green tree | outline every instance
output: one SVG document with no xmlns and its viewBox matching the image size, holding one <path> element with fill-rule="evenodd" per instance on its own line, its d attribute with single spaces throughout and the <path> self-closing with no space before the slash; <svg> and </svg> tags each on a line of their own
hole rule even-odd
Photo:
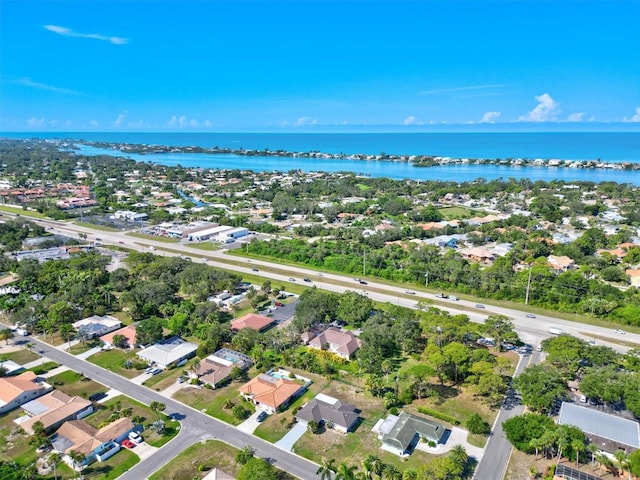
<svg viewBox="0 0 640 480">
<path fill-rule="evenodd" d="M 339 466 L 336 472 L 335 480 L 356 480 L 357 476 L 356 475 L 357 466 L 351 466 L 344 462 L 342 462 Z"/>
<path fill-rule="evenodd" d="M 250 446 L 248 445 L 237 451 L 235 457 L 235 461 L 237 464 L 244 465 L 251 459 L 254 458 L 255 450 Z"/>
<path fill-rule="evenodd" d="M 166 409 L 166 405 L 163 403 L 155 401 L 152 401 L 149 406 L 149 407 L 152 411 L 156 413 L 158 420 L 161 418 L 160 413 L 164 411 Z"/>
<path fill-rule="evenodd" d="M 552 366 L 546 365 L 531 365 L 525 369 L 522 373 L 513 380 L 514 387 L 519 391 L 522 396 L 523 402 L 532 410 L 538 412 L 547 412 L 551 410 L 557 400 L 562 399 L 566 396 L 567 383 L 557 369 Z"/>
<path fill-rule="evenodd" d="M 319 468 L 315 473 L 320 476 L 320 480 L 332 480 L 333 475 L 336 471 L 335 463 L 335 459 L 327 459 L 323 458 Z"/>
<path fill-rule="evenodd" d="M 253 457 L 246 462 L 239 470 L 236 476 L 236 480 L 278 480 L 279 476 L 277 471 L 274 466 L 264 459 L 255 457 Z"/>
<path fill-rule="evenodd" d="M 504 315 L 490 315 L 485 322 L 485 330 L 494 338 L 498 351 L 502 351 L 502 342 L 506 339 L 512 340 L 517 339 L 517 335 L 515 332 L 513 323 Z"/>
<path fill-rule="evenodd" d="M 145 345 L 149 345 L 157 342 L 163 338 L 163 328 L 162 321 L 158 318 L 155 317 L 139 322 L 136 327 L 136 344 Z"/>
<path fill-rule="evenodd" d="M 467 420 L 465 424 L 470 433 L 475 434 L 486 435 L 490 432 L 491 426 L 477 413 L 473 413 Z"/>
<path fill-rule="evenodd" d="M 9 339 L 13 338 L 14 335 L 11 329 L 7 328 L 5 328 L 0 330 L 0 340 L 4 340 L 6 345 L 10 344 L 9 343 Z"/>
</svg>

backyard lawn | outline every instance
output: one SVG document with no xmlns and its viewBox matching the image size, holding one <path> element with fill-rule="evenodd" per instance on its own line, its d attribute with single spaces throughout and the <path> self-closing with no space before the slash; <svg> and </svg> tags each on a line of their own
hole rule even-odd
<svg viewBox="0 0 640 480">
<path fill-rule="evenodd" d="M 103 385 L 90 379 L 81 374 L 69 370 L 48 378 L 48 383 L 56 388 L 70 396 L 79 396 L 83 398 L 87 398 L 94 394 L 108 391 L 110 389 Z"/>
<path fill-rule="evenodd" d="M 0 356 L 4 361 L 11 360 L 21 365 L 34 361 L 40 358 L 40 356 L 26 349 L 18 350 L 1 354 Z"/>
<path fill-rule="evenodd" d="M 208 474 L 210 470 L 215 467 L 219 468 L 229 474 L 235 476 L 239 467 L 235 461 L 235 457 L 237 450 L 229 445 L 219 441 L 206 441 L 191 446 L 186 449 L 170 462 L 148 478 L 151 480 L 192 480 L 196 478 L 202 478 Z M 199 466 L 204 466 L 203 471 L 199 471 Z"/>
<path fill-rule="evenodd" d="M 115 349 L 97 352 L 88 358 L 89 361 L 106 369 L 112 372 L 127 378 L 132 378 L 142 374 L 147 365 L 140 361 L 133 351 L 128 350 L 126 351 Z M 131 360 L 134 365 L 137 363 L 144 368 L 139 369 L 131 368 L 125 368 L 124 364 L 127 360 Z"/>
</svg>

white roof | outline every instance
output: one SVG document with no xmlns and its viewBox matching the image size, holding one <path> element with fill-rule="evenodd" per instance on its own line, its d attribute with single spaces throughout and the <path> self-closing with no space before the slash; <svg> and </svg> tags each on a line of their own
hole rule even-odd
<svg viewBox="0 0 640 480">
<path fill-rule="evenodd" d="M 166 366 L 174 362 L 176 362 L 188 356 L 197 350 L 197 345 L 193 343 L 180 340 L 171 343 L 155 344 L 137 353 L 137 355 L 151 363 L 154 362 L 159 365 Z"/>
</svg>

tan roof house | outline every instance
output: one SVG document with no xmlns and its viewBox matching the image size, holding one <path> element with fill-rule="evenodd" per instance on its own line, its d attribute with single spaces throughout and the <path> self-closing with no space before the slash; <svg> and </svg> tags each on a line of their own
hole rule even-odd
<svg viewBox="0 0 640 480">
<path fill-rule="evenodd" d="M 330 351 L 343 358 L 349 360 L 355 351 L 359 349 L 361 345 L 361 340 L 349 331 L 344 331 L 331 327 L 313 336 L 314 331 L 305 332 L 303 339 L 308 339 L 307 344 L 312 348 Z"/>
<path fill-rule="evenodd" d="M 640 289 L 640 270 L 630 269 L 629 269 L 624 272 L 629 276 L 631 286 L 639 287 Z"/>
<path fill-rule="evenodd" d="M 279 409 L 287 406 L 290 400 L 303 392 L 305 387 L 294 381 L 284 378 L 278 378 L 265 374 L 259 374 L 241 387 L 240 391 L 243 397 L 253 403 L 259 408 L 273 414 Z"/>
<path fill-rule="evenodd" d="M 567 256 L 560 256 L 550 255 L 547 257 L 547 261 L 552 270 L 556 273 L 561 273 L 566 271 L 575 266 L 575 262 L 571 258 Z"/>
<path fill-rule="evenodd" d="M 38 382 L 38 379 L 32 371 L 28 371 L 19 375 L 11 377 L 0 377 L 0 414 L 8 412 L 52 390 L 51 386 L 44 382 Z"/>
<path fill-rule="evenodd" d="M 245 328 L 250 328 L 259 331 L 263 331 L 270 327 L 274 322 L 273 318 L 268 317 L 252 313 L 247 314 L 234 320 L 231 323 L 231 329 L 234 331 L 238 331 Z"/>
<path fill-rule="evenodd" d="M 59 453 L 68 455 L 72 451 L 80 453 L 86 457 L 79 465 L 85 466 L 97 461 L 101 462 L 109 458 L 120 450 L 119 442 L 125 438 L 134 429 L 134 425 L 129 418 L 121 418 L 99 429 L 95 428 L 82 420 L 74 420 L 65 422 L 52 438 L 53 448 Z"/>
<path fill-rule="evenodd" d="M 50 432 L 61 426 L 64 421 L 80 419 L 85 417 L 93 412 L 92 402 L 77 396 L 72 397 L 59 390 L 55 390 L 25 404 L 21 407 L 31 416 L 28 420 L 20 422 L 20 426 L 29 434 L 33 434 L 33 424 L 39 421 L 43 424 L 44 432 Z"/>
<path fill-rule="evenodd" d="M 222 349 L 200 361 L 197 369 L 193 372 L 193 376 L 215 388 L 219 384 L 227 380 L 233 368 L 236 367 L 243 371 L 250 367 L 252 362 L 248 356 L 236 351 L 226 349 Z"/>
</svg>

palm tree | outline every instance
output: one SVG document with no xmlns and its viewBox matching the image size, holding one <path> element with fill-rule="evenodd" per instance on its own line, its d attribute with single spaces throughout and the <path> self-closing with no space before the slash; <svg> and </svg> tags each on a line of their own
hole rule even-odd
<svg viewBox="0 0 640 480">
<path fill-rule="evenodd" d="M 462 445 L 455 445 L 450 451 L 449 455 L 454 462 L 462 465 L 466 465 L 469 459 L 468 455 L 465 449 Z"/>
<path fill-rule="evenodd" d="M 71 459 L 73 463 L 73 469 L 76 473 L 76 478 L 78 478 L 79 477 L 83 467 L 81 464 L 82 461 L 84 461 L 85 457 L 82 453 L 73 450 L 68 454 Z"/>
<path fill-rule="evenodd" d="M 580 454 L 586 450 L 583 440 L 576 439 L 572 441 L 571 445 L 572 449 L 576 454 L 576 466 L 578 469 L 579 465 L 579 458 Z"/>
<path fill-rule="evenodd" d="M 366 479 L 371 480 L 373 477 L 373 469 L 375 463 L 380 461 L 377 456 L 369 454 L 362 462 L 362 466 L 364 470 L 365 476 Z"/>
<path fill-rule="evenodd" d="M 150 403 L 149 408 L 157 414 L 158 418 L 159 421 L 160 419 L 160 412 L 164 411 L 166 407 L 167 406 L 163 403 L 155 401 L 154 401 Z"/>
<path fill-rule="evenodd" d="M 599 449 L 596 443 L 589 443 L 586 448 L 589 453 L 591 453 L 591 464 L 595 463 L 595 456 Z"/>
<path fill-rule="evenodd" d="M 336 473 L 335 480 L 356 480 L 356 475 L 355 471 L 357 470 L 357 466 L 350 466 L 343 461 L 338 468 Z"/>
<path fill-rule="evenodd" d="M 628 476 L 629 480 L 631 480 L 631 476 L 630 465 L 629 459 L 627 453 L 622 450 L 617 450 L 614 454 L 614 456 L 619 465 L 621 470 L 628 472 Z"/>
<path fill-rule="evenodd" d="M 54 479 L 57 480 L 57 466 L 60 461 L 61 461 L 61 457 L 59 453 L 55 452 L 54 452 L 50 454 L 48 458 L 48 462 L 53 466 L 54 474 Z"/>
<path fill-rule="evenodd" d="M 333 477 L 333 475 L 336 471 L 335 463 L 335 459 L 323 459 L 321 464 L 316 473 L 318 475 L 320 475 L 320 480 L 331 480 Z"/>
<path fill-rule="evenodd" d="M 391 464 L 385 464 L 383 471 L 383 477 L 388 480 L 402 480 L 402 473 L 398 468 Z"/>
<path fill-rule="evenodd" d="M 23 480 L 34 480 L 37 476 L 37 468 L 35 463 L 32 463 L 26 466 L 22 467 L 21 468 L 21 472 L 20 479 Z"/>
<path fill-rule="evenodd" d="M 70 348 L 71 347 L 70 343 L 75 333 L 75 331 L 73 325 L 67 323 L 60 325 L 59 331 L 60 335 L 63 339 L 64 340 L 68 342 L 68 347 Z"/>
<path fill-rule="evenodd" d="M 11 329 L 7 328 L 5 328 L 0 330 L 0 340 L 5 340 L 7 346 L 9 343 L 9 339 L 13 338 L 14 335 Z"/>
</svg>

